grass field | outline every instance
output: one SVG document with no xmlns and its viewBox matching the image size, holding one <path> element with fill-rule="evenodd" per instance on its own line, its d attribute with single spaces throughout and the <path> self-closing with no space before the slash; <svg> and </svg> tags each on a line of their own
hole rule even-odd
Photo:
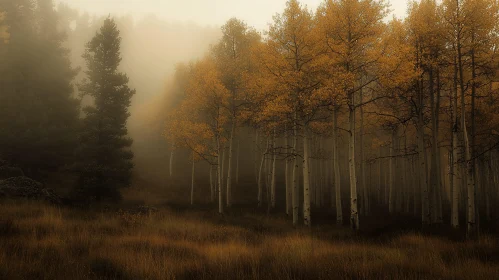
<svg viewBox="0 0 499 280">
<path fill-rule="evenodd" d="M 353 235 L 347 227 L 322 226 L 309 229 L 291 227 L 286 219 L 280 216 L 268 217 L 257 214 L 244 214 L 220 216 L 212 212 L 170 210 L 166 207 L 155 213 L 142 215 L 123 211 L 110 210 L 88 211 L 54 207 L 34 202 L 0 202 L 0 279 L 273 279 L 499 279 L 499 241 L 491 236 L 484 236 L 479 243 L 456 242 L 409 232 L 380 239 L 368 238 L 362 235 Z"/>
</svg>

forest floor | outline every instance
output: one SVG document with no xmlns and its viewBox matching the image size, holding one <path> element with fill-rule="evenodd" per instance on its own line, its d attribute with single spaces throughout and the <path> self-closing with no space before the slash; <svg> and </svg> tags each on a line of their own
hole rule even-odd
<svg viewBox="0 0 499 280">
<path fill-rule="evenodd" d="M 114 208 L 86 210 L 51 206 L 35 202 L 1 201 L 0 206 L 0 279 L 273 279 L 499 279 L 499 239 L 490 235 L 484 235 L 479 242 L 458 241 L 408 230 L 389 234 L 374 235 L 365 233 L 353 234 L 348 227 L 318 225 L 309 229 L 301 227 L 293 228 L 285 215 L 269 215 L 247 211 L 235 211 L 222 216 L 213 211 L 202 209 L 174 208 L 167 206 L 158 207 L 158 212 L 146 214 L 135 214 L 130 210 Z"/>
</svg>

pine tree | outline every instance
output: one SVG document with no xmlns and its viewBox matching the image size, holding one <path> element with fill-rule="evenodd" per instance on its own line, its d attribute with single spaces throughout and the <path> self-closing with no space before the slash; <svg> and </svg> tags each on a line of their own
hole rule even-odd
<svg viewBox="0 0 499 280">
<path fill-rule="evenodd" d="M 99 201 L 104 200 L 116 200 L 120 198 L 119 188 L 128 187 L 131 182 L 132 161 L 133 155 L 131 151 L 132 139 L 128 137 L 126 123 L 130 115 L 129 110 L 131 99 L 136 92 L 128 87 L 128 77 L 117 70 L 121 61 L 120 50 L 121 38 L 116 24 L 113 19 L 107 18 L 101 28 L 87 45 L 83 56 L 86 61 L 87 69 L 86 74 L 89 79 L 84 81 L 80 87 L 81 92 L 92 97 L 95 105 L 84 107 L 85 116 L 80 141 L 81 146 L 79 150 L 80 160 L 78 167 L 80 173 L 79 188 L 85 195 L 93 197 Z"/>
<path fill-rule="evenodd" d="M 62 46 L 66 36 L 57 30 L 58 17 L 51 0 L 26 1 L 7 1 L 0 4 L 0 10 L 4 11 L 2 17 L 6 28 L 2 29 L 8 39 L 0 40 L 0 103 L 2 107 L 0 114 L 0 156 L 12 164 L 22 167 L 27 175 L 39 179 L 44 179 L 48 173 L 72 162 L 77 142 L 77 134 L 79 123 L 79 102 L 74 98 L 73 83 L 77 70 L 72 68 L 69 58 L 69 51 Z"/>
</svg>

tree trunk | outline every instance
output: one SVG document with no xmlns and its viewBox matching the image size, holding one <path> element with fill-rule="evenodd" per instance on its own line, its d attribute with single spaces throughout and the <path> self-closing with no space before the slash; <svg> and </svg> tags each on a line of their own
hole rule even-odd
<svg viewBox="0 0 499 280">
<path fill-rule="evenodd" d="M 418 207 L 419 201 L 420 195 L 419 197 L 418 191 L 420 184 L 420 180 L 421 180 L 420 176 L 416 176 L 418 175 L 412 177 L 416 179 L 413 185 L 413 213 L 416 218 L 418 215 Z M 413 175 L 414 174 L 417 174 L 415 164 L 416 166 L 416 161 L 413 157 L 412 159 L 411 166 Z"/>
<path fill-rule="evenodd" d="M 403 150 L 404 156 L 401 160 L 401 168 L 402 166 L 401 175 L 401 184 L 403 191 L 400 195 L 400 203 L 401 209 L 405 209 L 405 212 L 405 213 L 409 213 L 409 189 L 410 183 L 406 180 L 407 166 L 407 159 L 405 155 L 407 154 L 407 135 L 404 135 Z M 405 208 L 404 207 L 404 202 L 405 204 Z"/>
<path fill-rule="evenodd" d="M 437 187 L 436 191 L 437 197 L 437 203 L 435 207 L 437 207 L 437 223 L 442 225 L 443 221 L 443 212 L 442 197 L 444 176 L 442 172 L 442 156 L 441 149 L 438 145 L 439 134 L 440 128 L 440 117 L 439 113 L 440 111 L 441 89 L 440 72 L 437 67 L 436 74 L 436 81 L 437 83 L 435 107 L 436 107 L 435 111 L 436 127 L 435 141 L 437 146 L 437 164 L 436 168 L 438 173 L 437 174 Z"/>
<path fill-rule="evenodd" d="M 458 137 L 459 129 L 458 106 L 457 102 L 458 98 L 457 78 L 458 72 L 457 67 L 457 63 L 455 63 L 454 70 L 454 82 L 453 95 L 451 98 L 451 104 L 452 108 L 451 113 L 451 128 L 452 132 L 451 155 L 451 170 L 450 174 L 451 196 L 451 225 L 455 228 L 459 228 L 459 189 L 460 189 L 458 177 L 459 170 L 458 157 Z"/>
<path fill-rule="evenodd" d="M 333 126 L 334 124 L 333 131 L 333 161 L 334 181 L 336 209 L 336 220 L 337 224 L 342 225 L 343 223 L 342 205 L 341 198 L 341 179 L 339 162 L 338 157 L 338 139 L 339 135 L 338 135 L 337 112 L 337 108 L 333 108 Z"/>
<path fill-rule="evenodd" d="M 308 130 L 305 123 L 303 123 L 303 133 L 304 131 L 303 142 L 304 155 L 303 164 L 303 176 L 304 192 L 303 209 L 303 213 L 304 225 L 311 227 L 310 198 L 310 171 L 309 167 L 310 163 L 309 147 Z"/>
<path fill-rule="evenodd" d="M 320 182 L 319 193 L 319 205 L 321 208 L 324 204 L 324 186 L 326 182 L 326 174 L 324 169 L 325 161 L 323 157 L 325 154 L 325 152 L 323 148 L 323 139 L 321 136 L 319 139 L 319 147 L 320 151 L 319 164 Z"/>
<path fill-rule="evenodd" d="M 350 92 L 350 97 L 351 101 L 349 113 L 349 164 L 350 186 L 350 201 L 351 211 L 350 220 L 352 229 L 359 230 L 359 215 L 358 210 L 357 187 L 357 183 L 355 157 L 355 111 L 356 111 L 354 94 Z"/>
<path fill-rule="evenodd" d="M 255 135 L 254 150 L 255 148 L 254 155 L 254 169 L 255 179 L 258 183 L 259 177 L 258 162 L 259 148 L 258 150 L 259 140 L 259 134 L 258 130 L 256 130 Z"/>
<path fill-rule="evenodd" d="M 222 152 L 222 156 L 221 171 L 222 179 L 221 177 L 221 182 L 222 186 L 223 186 L 225 182 L 224 183 L 225 171 L 225 160 L 226 156 L 225 158 L 226 147 L 224 143 L 222 150 L 223 148 Z"/>
<path fill-rule="evenodd" d="M 194 155 L 193 153 L 192 160 L 192 168 L 191 181 L 191 185 L 190 202 L 192 206 L 194 203 L 194 191 L 195 175 L 195 164 Z"/>
<path fill-rule="evenodd" d="M 478 230 L 476 224 L 476 217 L 475 194 L 475 189 L 474 170 L 471 158 L 471 155 L 469 145 L 468 135 L 466 125 L 464 121 L 463 130 L 464 128 L 465 146 L 465 152 L 467 179 L 467 189 L 468 197 L 467 201 L 468 207 L 468 219 L 467 221 L 468 225 L 467 230 L 467 234 L 468 238 L 472 239 L 476 239 L 478 236 Z"/>
<path fill-rule="evenodd" d="M 360 106 L 360 143 L 360 166 L 361 180 L 362 196 L 362 200 L 361 211 L 363 215 L 368 215 L 368 193 L 366 181 L 365 168 L 364 142 L 364 113 L 363 106 Z M 361 89 L 359 96 L 360 96 L 360 105 L 363 101 L 363 93 Z"/>
<path fill-rule="evenodd" d="M 288 151 L 289 153 L 289 146 L 288 148 L 289 143 L 289 139 L 288 135 L 287 126 L 285 126 L 285 152 L 286 156 L 285 163 L 285 180 L 286 200 L 286 214 L 289 216 L 292 211 L 292 203 L 291 205 L 292 194 L 290 181 L 289 162 L 289 156 Z"/>
<path fill-rule="evenodd" d="M 432 132 L 432 142 L 431 165 L 431 186 L 430 193 L 431 201 L 430 205 L 431 217 L 431 222 L 439 224 L 443 222 L 441 216 L 441 181 L 440 158 L 440 150 L 438 146 L 438 124 L 440 101 L 438 70 L 437 73 L 437 93 L 435 96 L 435 91 L 433 70 L 431 67 L 429 71 L 430 100 L 430 104 L 432 124 L 431 126 Z"/>
<path fill-rule="evenodd" d="M 170 154 L 169 167 L 169 174 L 170 178 L 173 178 L 173 164 L 174 160 L 175 144 L 173 140 Z"/>
<path fill-rule="evenodd" d="M 465 97 L 464 76 L 461 48 L 461 33 L 457 31 L 457 55 L 459 75 L 459 80 L 461 100 L 461 123 L 463 134 L 465 153 L 466 178 L 467 192 L 467 237 L 471 239 L 476 239 L 478 236 L 478 230 L 476 224 L 475 192 L 474 168 L 473 163 L 471 158 L 471 154 L 466 123 Z M 458 13 L 458 19 L 460 18 Z"/>
<path fill-rule="evenodd" d="M 418 82 L 418 107 L 417 130 L 418 155 L 419 167 L 420 180 L 421 194 L 422 216 L 422 225 L 429 225 L 430 223 L 429 187 L 428 180 L 428 168 L 426 151 L 425 144 L 424 119 L 424 94 L 423 90 L 424 88 L 422 78 Z"/>
<path fill-rule="evenodd" d="M 240 140 L 241 139 L 237 138 L 237 149 L 236 166 L 236 184 L 239 184 L 239 170 L 240 154 Z"/>
<path fill-rule="evenodd" d="M 394 153 L 396 141 L 397 128 L 394 128 L 392 131 L 390 148 L 389 161 L 389 200 L 388 198 L 389 212 L 390 214 L 394 214 L 395 210 L 394 191 L 395 169 L 395 155 Z"/>
<path fill-rule="evenodd" d="M 380 204 L 382 203 L 382 158 L 381 160 L 382 154 L 382 148 L 384 147 L 380 147 L 379 150 L 379 157 L 381 157 L 377 160 L 378 162 L 378 175 L 377 194 L 377 203 Z"/>
<path fill-rule="evenodd" d="M 297 123 L 296 121 L 297 117 L 297 113 L 295 108 L 294 118 L 293 133 L 293 149 L 292 149 L 294 164 L 293 162 L 292 179 L 292 204 L 293 224 L 295 227 L 298 223 L 299 205 L 299 192 L 298 171 L 298 161 L 297 152 L 298 138 Z"/>
<path fill-rule="evenodd" d="M 217 167 L 218 187 L 218 192 L 219 214 L 223 214 L 223 196 L 222 185 L 223 187 L 222 180 L 223 173 L 222 168 L 222 158 L 221 156 L 223 153 L 220 141 L 220 136 L 217 136 L 217 147 L 218 155 L 217 160 L 218 162 Z"/>
<path fill-rule="evenodd" d="M 424 140 L 424 128 L 420 121 L 418 120 L 419 125 L 417 130 L 418 140 L 418 155 L 420 180 L 421 194 L 422 216 L 422 221 L 423 225 L 428 225 L 430 222 L 429 196 L 428 190 L 427 169 Z"/>
<path fill-rule="evenodd" d="M 480 193 L 483 193 L 485 197 L 485 211 L 487 223 L 491 221 L 491 214 L 490 199 L 490 195 L 491 195 L 489 191 L 491 186 L 492 186 L 490 161 L 484 163 L 484 167 L 482 168 L 483 176 L 483 191 Z"/>
<path fill-rule="evenodd" d="M 226 196 L 226 201 L 227 207 L 231 207 L 232 205 L 232 163 L 233 153 L 234 143 L 233 143 L 235 131 L 235 120 L 233 120 L 232 123 L 231 127 L 231 131 L 229 145 L 229 152 L 227 177 Z"/>
<path fill-rule="evenodd" d="M 436 124 L 435 103 L 434 99 L 435 99 L 434 89 L 433 70 L 430 68 L 428 72 L 429 78 L 429 91 L 430 95 L 429 97 L 430 101 L 431 123 L 431 134 L 432 138 L 431 145 L 431 161 L 429 183 L 430 181 L 429 194 L 430 222 L 431 223 L 437 223 L 436 204 L 436 192 L 438 183 L 437 180 L 437 155 Z"/>
<path fill-rule="evenodd" d="M 271 208 L 275 208 L 275 203 L 276 197 L 275 199 L 276 191 L 276 150 L 275 152 L 276 146 L 276 131 L 274 127 L 273 139 L 272 146 L 273 156 L 272 163 L 272 167 L 271 190 L 270 198 L 271 202 Z"/>
<path fill-rule="evenodd" d="M 258 194 L 257 199 L 258 203 L 258 207 L 261 207 L 263 203 L 263 190 L 262 177 L 264 176 L 263 173 L 264 166 L 267 149 L 262 155 L 262 157 L 258 174 Z"/>
<path fill-rule="evenodd" d="M 265 190 L 266 196 L 267 214 L 269 214 L 271 204 L 270 195 L 271 184 L 272 172 L 272 154 L 273 156 L 272 147 L 272 141 L 270 138 L 267 140 L 268 158 L 267 156 L 265 161 L 266 179 L 266 188 Z"/>
<path fill-rule="evenodd" d="M 469 145 L 471 161 L 471 172 L 473 172 L 473 178 L 477 178 L 478 174 L 477 175 L 476 160 L 477 162 L 475 148 L 476 150 L 476 86 L 477 88 L 476 81 L 477 76 L 476 69 L 475 46 L 476 41 L 475 38 L 475 32 L 472 32 L 472 38 L 471 61 L 472 72 L 471 95 L 471 144 Z M 478 192 L 477 196 L 477 182 L 472 182 L 473 185 L 475 185 L 473 188 L 475 204 L 475 216 L 476 224 L 474 227 L 476 232 L 477 238 L 480 225 L 480 216 L 479 205 L 480 200 L 476 200 L 480 197 L 481 192 Z"/>
</svg>

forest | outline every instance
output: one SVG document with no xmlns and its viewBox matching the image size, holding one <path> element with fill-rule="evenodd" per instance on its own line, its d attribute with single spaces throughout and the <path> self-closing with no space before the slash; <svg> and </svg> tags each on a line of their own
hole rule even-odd
<svg viewBox="0 0 499 280">
<path fill-rule="evenodd" d="M 92 15 L 61 1 L 45 0 L 0 0 L 0 279 L 499 279 L 499 184 L 499 92 L 499 0 L 409 0 L 404 18 L 394 15 L 388 0 L 323 0 L 313 9 L 297 0 L 287 0 L 262 31 L 235 17 L 227 18 L 222 26 L 170 21 L 151 14 L 138 19 L 131 15 Z"/>
</svg>

